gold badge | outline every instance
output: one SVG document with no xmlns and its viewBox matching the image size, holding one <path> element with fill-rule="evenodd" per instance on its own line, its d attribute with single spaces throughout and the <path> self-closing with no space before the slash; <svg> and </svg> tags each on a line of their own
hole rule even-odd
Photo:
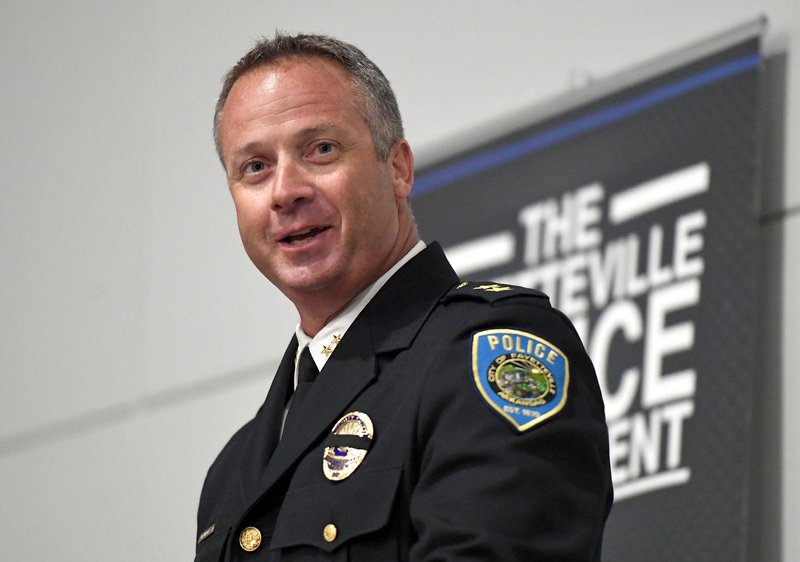
<svg viewBox="0 0 800 562">
<path fill-rule="evenodd" d="M 247 552 L 252 552 L 258 549 L 261 544 L 262 539 L 261 532 L 256 527 L 247 527 L 240 532 L 239 543 L 241 548 Z"/>
<path fill-rule="evenodd" d="M 363 461 L 371 447 L 374 434 L 373 424 L 369 416 L 361 412 L 355 411 L 346 414 L 336 422 L 326 442 L 323 457 L 323 472 L 330 481 L 340 481 L 350 476 Z"/>
</svg>

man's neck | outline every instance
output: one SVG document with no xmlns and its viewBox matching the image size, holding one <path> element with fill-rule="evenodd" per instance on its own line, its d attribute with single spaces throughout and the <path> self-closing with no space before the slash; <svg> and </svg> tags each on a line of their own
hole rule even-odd
<svg viewBox="0 0 800 562">
<path fill-rule="evenodd" d="M 302 304 L 296 302 L 295 305 L 300 316 L 300 325 L 304 333 L 313 338 L 325 325 L 347 308 L 353 300 L 368 291 L 380 281 L 380 287 L 398 269 L 410 258 L 409 253 L 420 241 L 416 235 L 404 245 L 403 252 L 386 267 L 382 269 L 380 274 L 357 290 L 350 290 L 344 299 L 341 294 L 335 298 L 330 295 L 316 295 L 312 298 L 304 298 Z M 414 254 L 418 253 L 425 246 L 423 245 Z"/>
</svg>

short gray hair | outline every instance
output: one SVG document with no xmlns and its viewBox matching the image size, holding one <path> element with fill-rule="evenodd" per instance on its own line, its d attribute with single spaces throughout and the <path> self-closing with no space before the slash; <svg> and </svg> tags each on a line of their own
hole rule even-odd
<svg viewBox="0 0 800 562">
<path fill-rule="evenodd" d="M 215 109 L 213 129 L 215 143 L 218 154 L 222 161 L 219 131 L 224 106 L 236 81 L 249 71 L 287 59 L 297 57 L 324 58 L 338 63 L 350 76 L 360 110 L 370 130 L 378 158 L 385 162 L 392 146 L 404 137 L 403 126 L 396 98 L 388 80 L 379 68 L 358 48 L 343 41 L 324 35 L 299 34 L 294 36 L 277 32 L 273 39 L 263 38 L 234 65 L 226 76 Z"/>
</svg>

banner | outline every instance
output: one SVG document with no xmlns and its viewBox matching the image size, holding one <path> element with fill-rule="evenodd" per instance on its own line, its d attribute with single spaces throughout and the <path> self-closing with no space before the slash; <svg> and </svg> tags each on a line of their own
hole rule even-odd
<svg viewBox="0 0 800 562">
<path fill-rule="evenodd" d="M 759 75 L 762 62 L 759 37 L 754 35 L 693 61 L 419 170 L 412 203 L 423 240 L 439 240 L 462 278 L 510 283 L 541 289 L 573 320 L 595 364 L 605 401 L 616 500 L 604 539 L 604 561 L 700 560 L 744 560 L 752 395 L 758 392 L 758 378 L 772 375 L 758 370 L 755 354 L 756 263 Z"/>
</svg>

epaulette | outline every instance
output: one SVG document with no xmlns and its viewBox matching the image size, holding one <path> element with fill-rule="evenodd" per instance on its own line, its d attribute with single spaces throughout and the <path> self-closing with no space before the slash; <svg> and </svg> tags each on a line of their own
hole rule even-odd
<svg viewBox="0 0 800 562">
<path fill-rule="evenodd" d="M 458 300 L 476 300 L 490 303 L 494 303 L 507 298 L 523 296 L 533 297 L 549 301 L 548 295 L 536 289 L 532 289 L 513 285 L 501 284 L 489 281 L 487 282 L 461 282 L 455 285 L 441 298 L 441 302 L 446 303 Z"/>
</svg>

